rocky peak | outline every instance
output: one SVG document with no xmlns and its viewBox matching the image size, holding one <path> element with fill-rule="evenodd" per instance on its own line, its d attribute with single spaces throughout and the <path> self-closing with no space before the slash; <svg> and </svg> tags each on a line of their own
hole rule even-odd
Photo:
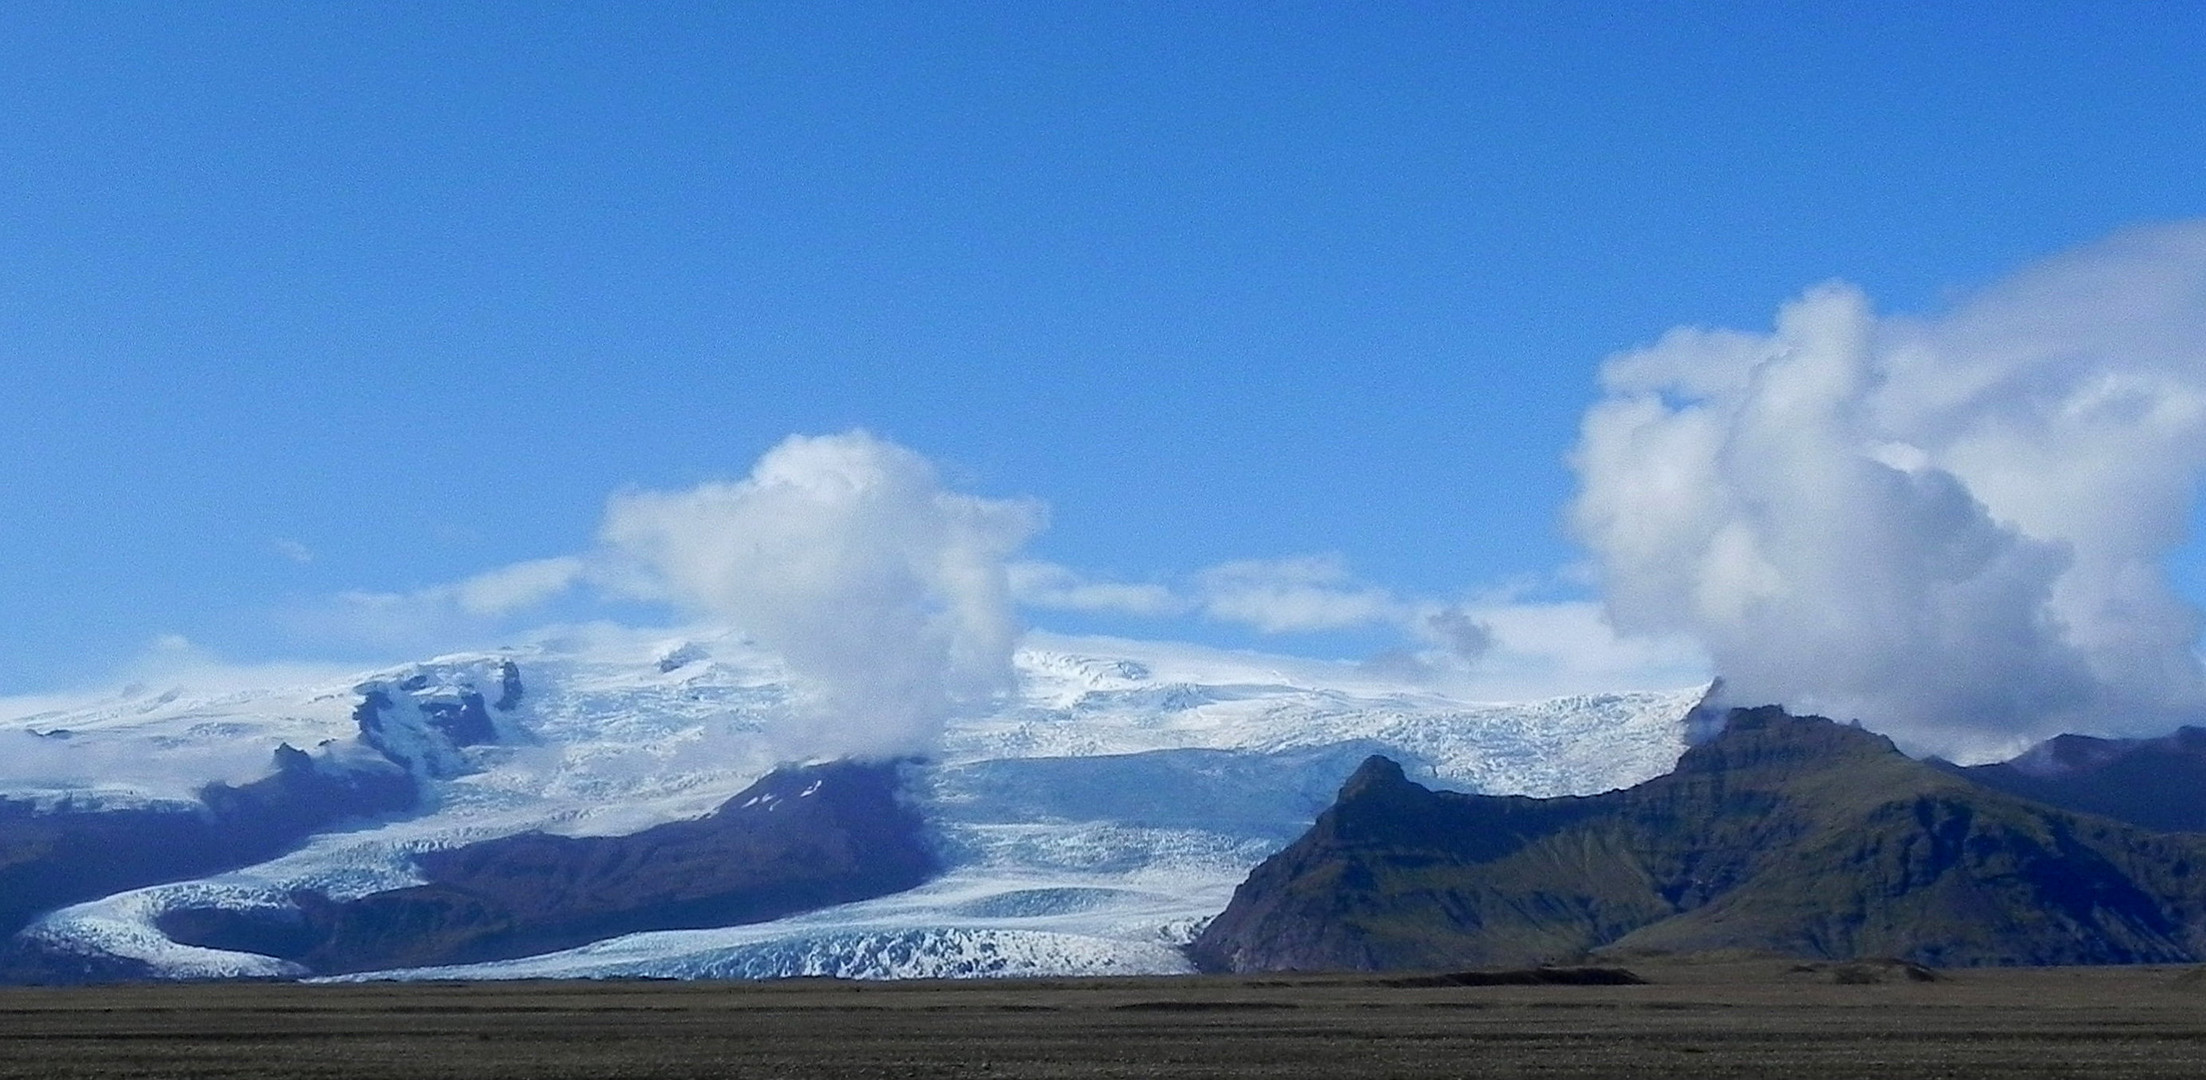
<svg viewBox="0 0 2206 1080">
<path fill-rule="evenodd" d="M 1938 762 L 1937 766 L 1988 787 L 2068 809 L 2102 815 L 2156 830 L 2206 831 L 2206 729 L 2185 726 L 2168 736 L 2144 739 L 2118 739 L 2069 734 L 2046 740 L 2007 762 L 1964 767 Z"/>
<path fill-rule="evenodd" d="M 1854 724 L 1840 724 L 1825 718 L 1796 716 L 1776 704 L 1750 708 L 1733 708 L 1726 713 L 1720 733 L 1688 749 L 1678 763 L 1675 774 L 1714 773 L 1734 774 L 1746 770 L 1785 773 L 1823 771 L 1863 761 L 1906 760 L 1889 739 Z"/>
<path fill-rule="evenodd" d="M 1409 782 L 1401 766 L 1390 758 L 1375 754 L 1366 758 L 1344 783 L 1339 793 L 1339 801 L 1345 802 L 1408 786 Z"/>
<path fill-rule="evenodd" d="M 511 658 L 470 662 L 425 664 L 391 676 L 365 681 L 354 688 L 362 699 L 353 714 L 362 740 L 394 763 L 425 779 L 452 778 L 474 770 L 462 748 L 503 743 L 520 733 L 517 723 L 506 717 L 520 705 L 525 693 L 518 666 Z M 484 686 L 496 686 L 498 695 L 494 706 L 487 699 Z"/>
</svg>

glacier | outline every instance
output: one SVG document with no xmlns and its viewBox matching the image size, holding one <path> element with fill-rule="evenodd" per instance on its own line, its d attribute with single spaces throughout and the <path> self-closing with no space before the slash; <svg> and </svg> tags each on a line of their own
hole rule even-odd
<svg viewBox="0 0 2206 1080">
<path fill-rule="evenodd" d="M 955 719 L 911 785 L 933 828 L 945 873 L 908 892 L 740 927 L 636 933 L 546 955 L 462 966 L 365 973 L 345 979 L 959 977 L 1182 973 L 1191 970 L 1181 950 L 1256 864 L 1301 833 L 1365 756 L 1387 753 L 1424 783 L 1492 794 L 1588 794 L 1630 785 L 1668 771 L 1686 747 L 1686 719 L 1706 687 L 1580 695 L 1513 704 L 1473 701 L 1371 667 L 1175 644 L 1029 633 L 1017 656 L 1017 693 Z M 732 630 L 704 627 L 669 633 L 596 625 L 552 630 L 516 646 L 302 683 L 141 688 L 0 722 L 0 738 L 38 745 L 40 768 L 0 769 L 0 796 L 109 804 L 174 800 L 206 780 L 243 778 L 280 743 L 344 752 L 358 740 L 355 712 L 370 689 L 417 712 L 505 691 L 496 742 L 455 748 L 424 771 L 424 808 L 319 834 L 280 858 L 207 878 L 137 889 L 46 914 L 23 933 L 54 947 L 135 961 L 165 978 L 301 977 L 306 971 L 276 958 L 175 944 L 155 927 L 162 912 L 188 907 L 280 907 L 300 888 L 342 899 L 415 884 L 414 854 L 534 829 L 570 835 L 618 835 L 707 812 L 782 762 L 774 734 L 794 706 L 779 662 Z"/>
</svg>

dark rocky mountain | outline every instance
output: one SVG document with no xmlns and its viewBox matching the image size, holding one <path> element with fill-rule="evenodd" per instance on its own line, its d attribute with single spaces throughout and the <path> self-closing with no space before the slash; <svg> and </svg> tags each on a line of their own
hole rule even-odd
<svg viewBox="0 0 2206 1080">
<path fill-rule="evenodd" d="M 443 686 L 420 674 L 394 685 L 364 684 L 354 716 L 358 738 L 322 746 L 311 753 L 283 744 L 273 752 L 271 774 L 240 786 L 214 782 L 199 789 L 196 800 L 120 808 L 81 804 L 75 800 L 35 801 L 0 797 L 0 938 L 14 934 L 45 911 L 134 888 L 209 875 L 265 861 L 344 821 L 416 810 L 428 794 L 425 786 L 435 777 L 457 775 L 468 768 L 460 748 L 499 741 L 502 715 L 514 710 L 525 694 L 518 667 L 509 661 L 498 667 L 498 697 L 491 703 L 471 686 Z"/>
<path fill-rule="evenodd" d="M 274 772 L 240 787 L 215 782 L 201 789 L 198 803 L 115 809 L 79 809 L 65 801 L 55 806 L 0 798 L 0 937 L 14 933 L 44 911 L 150 884 L 195 877 L 253 864 L 279 855 L 311 835 L 345 819 L 403 811 L 416 806 L 419 791 L 411 774 L 385 761 L 335 761 L 326 750 L 312 755 L 284 744 L 274 752 Z"/>
<path fill-rule="evenodd" d="M 632 931 L 730 926 L 898 892 L 920 885 L 937 871 L 920 816 L 898 798 L 898 765 L 842 762 L 775 771 L 702 819 L 674 822 L 625 836 L 572 838 L 533 832 L 420 855 L 416 863 L 427 884 L 340 902 L 310 891 L 293 894 L 294 908 L 279 914 L 207 908 L 170 911 L 159 920 L 162 931 L 178 942 L 283 957 L 322 973 L 485 961 L 565 949 Z"/>
<path fill-rule="evenodd" d="M 2206 831 L 2206 727 L 2183 727 L 2171 735 L 2150 739 L 2112 739 L 2075 735 L 2060 735 L 2007 762 L 1965 767 L 1937 761 L 1932 764 L 1998 790 L 2072 810 L 2102 815 L 2149 828 L 2173 831 Z"/>
<path fill-rule="evenodd" d="M 497 959 L 555 950 L 638 930 L 719 926 L 758 921 L 911 888 L 937 872 L 920 816 L 900 799 L 898 765 L 839 763 L 776 771 L 702 819 L 674 822 L 627 836 L 578 838 L 529 833 L 418 855 L 424 885 L 345 900 L 300 891 L 282 912 L 194 908 L 166 912 L 157 926 L 176 941 L 283 957 L 321 973 Z M 154 974 L 145 964 L 19 933 L 43 912 L 133 888 L 208 875 L 265 861 L 348 819 L 411 812 L 434 802 L 439 782 L 478 767 L 466 748 L 532 738 L 511 716 L 525 694 L 518 669 L 510 660 L 497 667 L 492 690 L 424 673 L 358 687 L 357 737 L 307 752 L 285 745 L 276 750 L 270 775 L 245 785 L 207 784 L 194 801 L 121 808 L 0 800 L 0 982 L 78 982 L 138 978 Z"/>
<path fill-rule="evenodd" d="M 2206 837 L 2164 833 L 2033 803 L 1907 758 L 1881 736 L 1771 707 L 1730 712 L 1723 732 L 1688 750 L 1673 772 L 1632 788 L 1589 797 L 1538 799 L 1433 792 L 1412 783 L 1386 758 L 1368 759 L 1306 835 L 1258 867 L 1190 949 L 1200 967 L 1220 971 L 1434 969 L 1526 965 L 1579 958 L 1592 951 L 1752 949 L 1824 960 L 1889 957 L 1932 966 L 2199 961 L 2206 958 Z"/>
</svg>

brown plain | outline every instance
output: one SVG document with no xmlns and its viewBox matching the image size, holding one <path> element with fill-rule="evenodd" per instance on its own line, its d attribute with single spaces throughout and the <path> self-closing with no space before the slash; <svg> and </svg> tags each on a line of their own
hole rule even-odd
<svg viewBox="0 0 2206 1080">
<path fill-rule="evenodd" d="M 1647 986 L 1386 986 L 1355 976 L 869 983 L 804 980 L 764 983 L 586 982 L 325 985 L 219 984 L 0 989 L 0 1077 L 638 1077 L 1594 1077 L 2193 1077 L 2206 1075 L 2206 975 L 2181 967 L 1977 969 L 1924 976 L 1898 965 L 1809 965 L 1759 958 L 1631 963 Z"/>
</svg>

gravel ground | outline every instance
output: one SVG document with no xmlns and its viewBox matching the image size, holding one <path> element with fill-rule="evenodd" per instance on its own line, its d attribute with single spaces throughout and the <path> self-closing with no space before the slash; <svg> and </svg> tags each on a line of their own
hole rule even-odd
<svg viewBox="0 0 2206 1080">
<path fill-rule="evenodd" d="M 1631 964 L 1649 986 L 1382 987 L 1355 978 L 1232 978 L 869 984 L 808 981 L 751 984 L 654 982 L 352 985 L 219 984 L 0 990 L 0 1077 L 636 1077 L 1553 1077 L 2190 1077 L 2206 1075 L 2206 988 L 2185 968 L 1969 970 L 1918 983 L 1897 967 L 1799 969 L 1783 960 Z"/>
</svg>

